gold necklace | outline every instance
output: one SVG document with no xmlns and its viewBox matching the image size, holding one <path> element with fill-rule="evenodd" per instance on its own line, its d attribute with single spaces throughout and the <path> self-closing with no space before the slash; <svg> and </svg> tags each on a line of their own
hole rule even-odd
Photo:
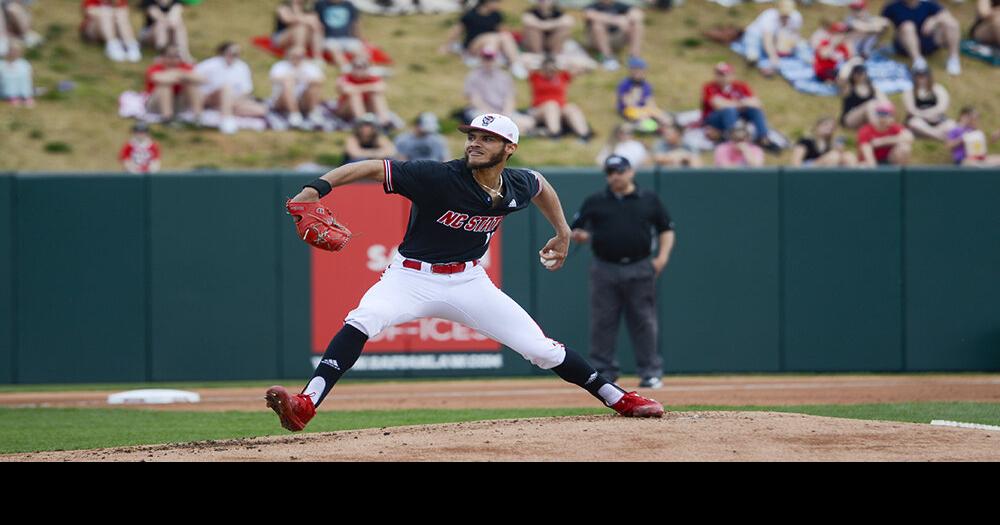
<svg viewBox="0 0 1000 525">
<path fill-rule="evenodd" d="M 495 190 L 483 184 L 477 180 L 476 181 L 481 187 L 487 191 L 494 197 L 501 197 L 500 189 L 502 188 L 503 182 L 502 175 L 499 180 L 499 184 Z"/>
</svg>

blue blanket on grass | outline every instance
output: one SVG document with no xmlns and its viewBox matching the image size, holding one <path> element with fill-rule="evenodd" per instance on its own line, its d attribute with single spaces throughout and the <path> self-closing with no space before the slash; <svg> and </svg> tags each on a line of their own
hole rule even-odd
<svg viewBox="0 0 1000 525">
<path fill-rule="evenodd" d="M 818 80 L 813 69 L 813 51 L 806 43 L 801 43 L 794 56 L 781 58 L 778 67 L 779 74 L 789 82 L 798 91 L 815 96 L 838 96 L 837 85 Z M 892 60 L 880 53 L 874 53 L 865 63 L 869 76 L 877 89 L 886 94 L 898 93 L 909 89 L 912 85 L 908 68 L 902 64 Z M 730 48 L 739 55 L 745 57 L 745 47 L 741 39 L 731 44 Z M 758 67 L 770 67 L 769 60 L 762 52 Z"/>
</svg>

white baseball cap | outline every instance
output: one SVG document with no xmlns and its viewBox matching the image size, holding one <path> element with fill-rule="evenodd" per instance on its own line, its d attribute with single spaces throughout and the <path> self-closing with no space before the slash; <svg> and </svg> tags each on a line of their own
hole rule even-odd
<svg viewBox="0 0 1000 525">
<path fill-rule="evenodd" d="M 488 113 L 475 117 L 469 125 L 462 125 L 457 128 L 460 132 L 467 133 L 472 130 L 482 130 L 494 134 L 511 142 L 517 145 L 519 138 L 519 131 L 517 125 L 509 118 L 503 115 Z"/>
</svg>

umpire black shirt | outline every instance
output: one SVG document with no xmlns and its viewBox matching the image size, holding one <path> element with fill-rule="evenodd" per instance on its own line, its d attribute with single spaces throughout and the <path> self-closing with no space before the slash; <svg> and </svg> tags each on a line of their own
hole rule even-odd
<svg viewBox="0 0 1000 525">
<path fill-rule="evenodd" d="M 656 235 L 674 228 L 669 215 L 656 193 L 636 187 L 635 191 L 626 195 L 617 195 L 608 188 L 587 198 L 574 218 L 571 228 L 575 229 L 580 228 L 590 232 L 593 252 L 597 258 L 607 262 L 625 264 L 649 257 L 652 250 L 654 231 Z"/>
</svg>

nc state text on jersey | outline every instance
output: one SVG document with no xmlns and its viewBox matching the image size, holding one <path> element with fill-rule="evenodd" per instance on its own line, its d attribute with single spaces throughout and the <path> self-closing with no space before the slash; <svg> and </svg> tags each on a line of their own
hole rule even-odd
<svg viewBox="0 0 1000 525">
<path fill-rule="evenodd" d="M 449 210 L 435 221 L 455 229 L 462 229 L 472 232 L 492 232 L 498 227 L 505 216 L 472 216 Z"/>
</svg>

